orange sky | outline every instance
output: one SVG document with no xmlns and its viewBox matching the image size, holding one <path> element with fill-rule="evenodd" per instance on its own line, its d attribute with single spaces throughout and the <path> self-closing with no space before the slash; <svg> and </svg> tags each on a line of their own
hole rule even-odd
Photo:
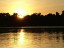
<svg viewBox="0 0 64 48">
<path fill-rule="evenodd" d="M 22 10 L 26 12 L 26 14 L 31 14 L 37 12 L 35 13 L 41 12 L 42 14 L 55 13 L 57 10 L 60 14 L 62 11 L 63 9 L 64 11 L 64 0 L 0 0 L 0 12 L 9 12 L 11 14 L 15 12 L 16 10 L 20 11 L 18 10 L 22 11 Z"/>
</svg>

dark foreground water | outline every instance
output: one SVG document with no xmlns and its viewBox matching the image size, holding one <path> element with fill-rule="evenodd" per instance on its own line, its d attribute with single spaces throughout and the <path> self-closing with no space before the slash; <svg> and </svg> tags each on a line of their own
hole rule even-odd
<svg viewBox="0 0 64 48">
<path fill-rule="evenodd" d="M 64 35 L 63 31 L 59 30 L 60 29 L 54 30 L 55 29 L 50 30 L 42 29 L 19 29 L 15 30 L 17 29 L 13 29 L 5 30 L 1 29 L 0 33 L 1 31 L 0 36 L 0 48 L 64 48 Z M 2 34 L 2 32 L 3 32 L 3 33 Z M 6 32 L 6 33 L 5 34 L 5 32 Z"/>
</svg>

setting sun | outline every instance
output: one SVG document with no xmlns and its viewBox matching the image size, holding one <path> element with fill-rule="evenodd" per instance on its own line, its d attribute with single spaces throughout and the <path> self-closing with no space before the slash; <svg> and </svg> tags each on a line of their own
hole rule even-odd
<svg viewBox="0 0 64 48">
<path fill-rule="evenodd" d="M 24 18 L 25 15 L 26 17 L 26 12 L 23 10 L 16 10 L 15 13 L 18 13 L 18 18 Z"/>
</svg>

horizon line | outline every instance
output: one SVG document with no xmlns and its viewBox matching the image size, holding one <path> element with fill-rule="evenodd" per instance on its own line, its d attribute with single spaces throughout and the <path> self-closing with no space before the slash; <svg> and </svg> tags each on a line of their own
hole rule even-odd
<svg viewBox="0 0 64 48">
<path fill-rule="evenodd" d="M 53 28 L 51 29 L 56 28 L 64 28 L 64 26 L 28 26 L 24 27 L 0 27 L 0 29 L 23 29 L 34 28 L 34 29 L 39 28 Z"/>
</svg>

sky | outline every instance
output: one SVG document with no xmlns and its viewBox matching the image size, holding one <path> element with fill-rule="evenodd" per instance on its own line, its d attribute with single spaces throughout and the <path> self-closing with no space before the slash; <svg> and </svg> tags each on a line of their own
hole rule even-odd
<svg viewBox="0 0 64 48">
<path fill-rule="evenodd" d="M 44 15 L 49 14 L 47 13 L 51 13 L 55 14 L 56 11 L 60 13 L 64 10 L 64 0 L 0 0 L 0 12 L 4 13 L 8 13 L 7 12 L 11 14 L 12 14 L 18 10 L 19 11 L 25 11 L 26 13 L 26 14 L 39 13 L 39 12 L 43 14 Z"/>
</svg>

